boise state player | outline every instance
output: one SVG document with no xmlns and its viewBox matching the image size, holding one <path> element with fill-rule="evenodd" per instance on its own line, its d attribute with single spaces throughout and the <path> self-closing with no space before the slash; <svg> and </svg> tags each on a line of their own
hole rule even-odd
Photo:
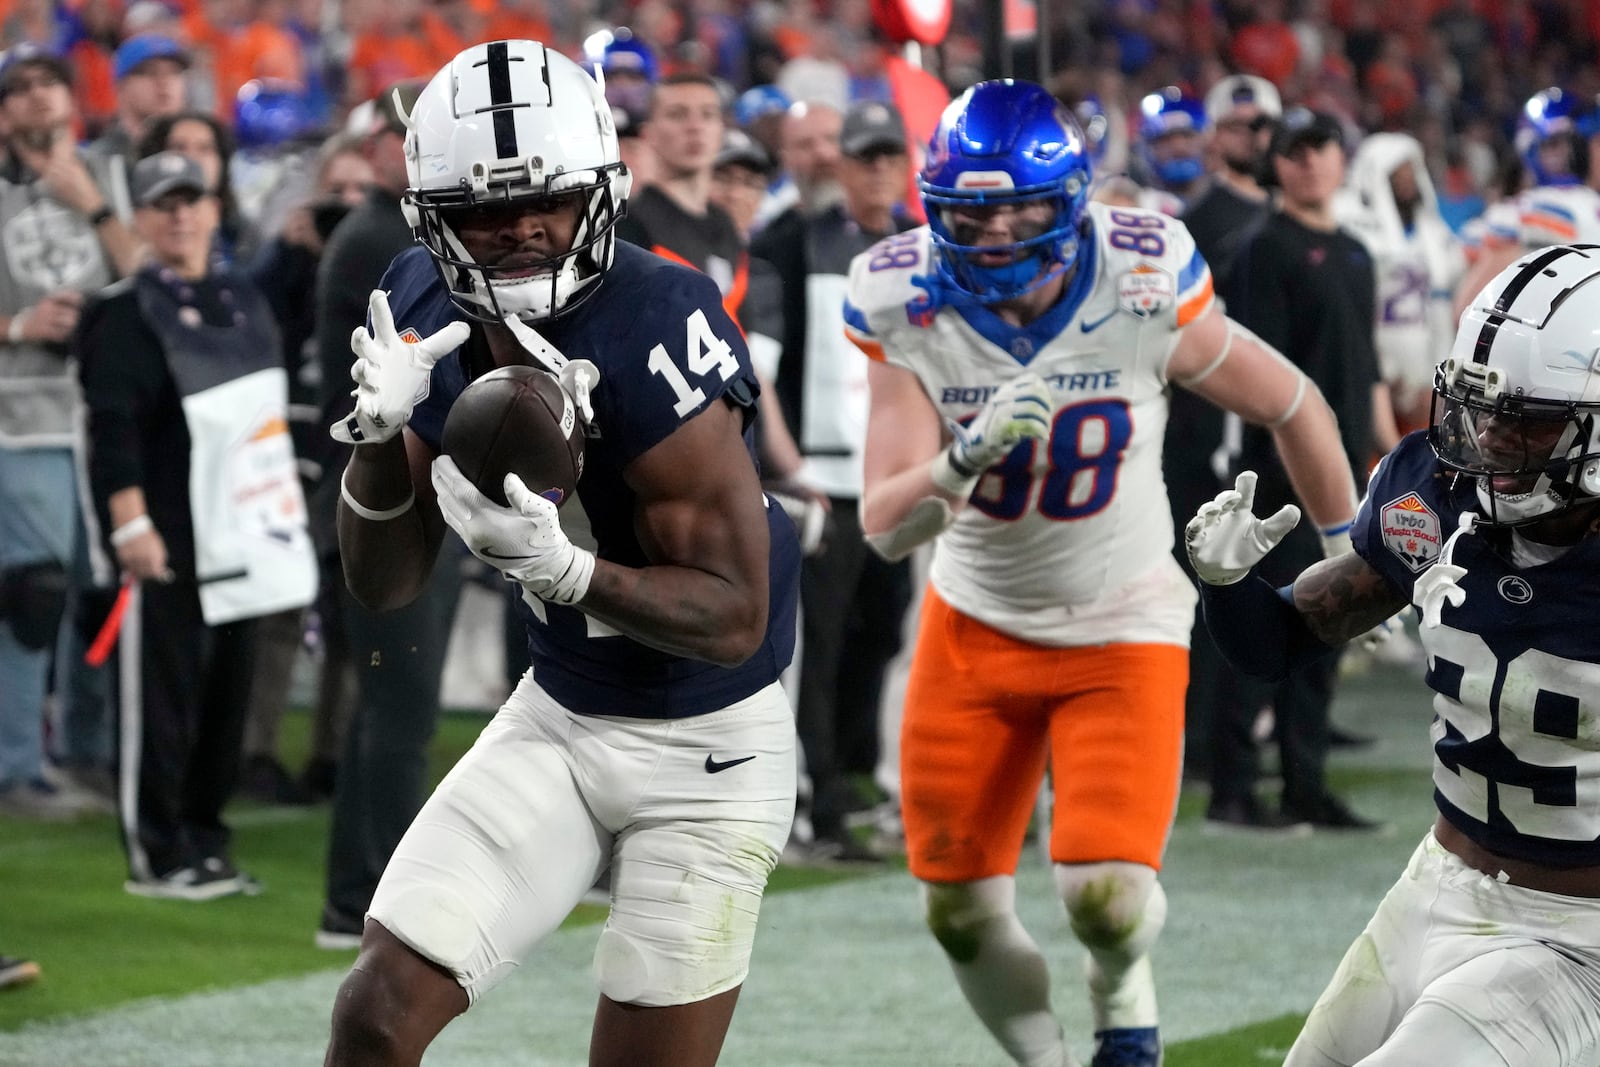
<svg viewBox="0 0 1600 1067">
<path fill-rule="evenodd" d="M 1453 305 L 1454 321 L 1458 321 L 1468 301 L 1526 250 L 1561 244 L 1584 244 L 1600 242 L 1600 194 L 1587 184 L 1591 167 L 1597 164 L 1589 158 L 1588 143 L 1600 114 L 1577 95 L 1552 86 L 1536 93 L 1525 102 L 1518 120 L 1515 145 L 1532 187 L 1489 206 L 1481 217 L 1481 243 L 1473 263 L 1458 284 Z"/>
<path fill-rule="evenodd" d="M 431 80 L 409 118 L 407 208 L 423 246 L 401 254 L 371 302 L 371 329 L 355 332 L 356 413 L 333 431 L 357 446 L 344 476 L 339 528 L 347 580 L 355 597 L 378 609 L 413 597 L 432 566 L 447 524 L 475 554 L 521 585 L 533 668 L 416 818 L 388 865 L 367 916 L 360 957 L 338 993 L 327 1064 L 415 1064 L 440 1029 L 512 970 L 568 913 L 606 867 L 612 868 L 612 907 L 594 957 L 600 992 L 589 1063 L 599 1065 L 710 1065 L 716 1061 L 748 963 L 764 884 L 788 835 L 796 787 L 792 711 L 776 679 L 791 659 L 799 557 L 790 520 L 763 498 L 751 450 L 756 382 L 742 340 L 709 278 L 615 240 L 630 184 L 600 87 L 573 62 L 533 41 L 499 41 L 466 49 Z M 471 379 L 495 366 L 521 363 L 558 367 L 589 428 L 584 476 L 562 510 L 508 476 L 509 508 L 494 506 L 438 451 L 447 409 Z"/>
<path fill-rule="evenodd" d="M 1077 936 L 1086 945 L 1097 1045 L 1092 1067 L 1154 1067 L 1162 1055 L 1149 953 L 1167 910 L 1157 876 L 1178 792 L 1187 654 L 1196 595 L 1172 554 L 1172 522 L 1159 466 L 1172 382 L 1272 430 L 1301 497 L 1336 546 L 1355 509 L 1353 483 L 1332 416 L 1318 391 L 1296 368 L 1217 310 L 1208 268 L 1181 223 L 1153 212 L 1086 203 L 1092 174 L 1083 135 L 1067 110 L 1037 84 L 1001 80 L 976 85 L 945 110 L 919 181 L 930 225 L 882 241 L 851 264 L 846 330 L 872 359 L 862 524 L 871 544 L 892 560 L 937 537 L 906 696 L 902 740 L 902 797 L 911 872 L 924 883 L 927 919 L 973 1009 L 1016 1063 L 1052 1067 L 1070 1062 L 1062 1029 L 1051 1012 L 1045 960 L 1014 913 L 1014 872 L 1047 760 L 1056 792 L 1050 847 L 1056 882 Z"/>
<path fill-rule="evenodd" d="M 1287 1067 L 1382 1067 L 1430 1063 L 1477 1067 L 1589 1067 L 1600 1053 L 1600 722 L 1600 641 L 1592 615 L 1600 581 L 1600 262 L 1594 246 L 1557 246 L 1526 254 L 1474 298 L 1436 381 L 1431 429 L 1405 437 L 1376 470 L 1357 518 L 1353 551 L 1305 570 L 1290 587 L 1276 591 L 1250 570 L 1296 522 L 1292 507 L 1261 521 L 1252 516 L 1253 473 L 1200 510 L 1186 530 L 1187 549 L 1203 580 L 1206 620 L 1223 651 L 1242 671 L 1271 677 L 1326 653 L 1409 603 L 1419 610 L 1432 699 L 1436 822 L 1319 999 L 1287 1060 Z"/>
</svg>

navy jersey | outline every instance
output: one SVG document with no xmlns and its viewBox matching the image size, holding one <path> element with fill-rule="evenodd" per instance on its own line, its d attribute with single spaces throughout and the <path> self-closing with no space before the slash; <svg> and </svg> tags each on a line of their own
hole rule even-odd
<svg viewBox="0 0 1600 1067">
<path fill-rule="evenodd" d="M 1466 595 L 1459 607 L 1444 604 L 1440 626 L 1420 631 L 1427 654 L 1427 683 L 1434 692 L 1435 798 L 1444 817 L 1479 844 L 1498 854 L 1557 867 L 1600 864 L 1600 628 L 1595 625 L 1595 605 L 1600 599 L 1600 539 L 1587 538 L 1557 560 L 1521 568 L 1510 561 L 1505 531 L 1478 530 L 1455 539 L 1450 561 L 1467 570 L 1459 585 Z M 1356 551 L 1407 597 L 1415 581 L 1438 557 L 1464 511 L 1480 512 L 1470 479 L 1455 479 L 1439 464 L 1421 432 L 1406 437 L 1375 473 L 1352 532 Z"/>
<path fill-rule="evenodd" d="M 537 323 L 538 330 L 569 359 L 590 359 L 600 370 L 600 383 L 592 393 L 595 431 L 586 444 L 585 465 L 575 498 L 563 504 L 562 522 L 572 539 L 607 561 L 641 568 L 650 562 L 634 531 L 635 495 L 622 477 L 626 466 L 711 404 L 725 399 L 746 411 L 746 445 L 753 463 L 756 380 L 741 333 L 722 308 L 717 286 L 706 276 L 619 241 L 614 264 L 591 297 L 556 320 Z M 574 712 L 649 718 L 677 718 L 716 710 L 774 683 L 792 659 L 800 555 L 793 525 L 781 508 L 766 502 L 770 537 L 768 624 L 764 642 L 751 659 L 731 669 L 649 648 L 570 606 L 520 603 L 536 678 L 546 691 Z M 426 336 L 462 315 L 449 299 L 426 249 L 419 245 L 396 258 L 382 284 L 389 291 L 396 329 Z M 489 368 L 480 329 L 464 346 L 435 365 L 428 396 L 418 404 L 408 426 L 437 453 L 448 409 L 474 375 Z"/>
</svg>

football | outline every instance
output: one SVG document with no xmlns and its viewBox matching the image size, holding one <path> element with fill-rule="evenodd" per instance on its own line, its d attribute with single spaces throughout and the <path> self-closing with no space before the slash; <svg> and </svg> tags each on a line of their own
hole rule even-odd
<svg viewBox="0 0 1600 1067">
<path fill-rule="evenodd" d="M 499 367 L 472 382 L 457 398 L 447 414 L 442 443 L 443 451 L 484 495 L 503 507 L 508 505 L 502 484 L 507 473 L 516 473 L 530 489 L 560 506 L 574 491 L 583 470 L 585 438 L 575 403 L 552 374 L 530 366 Z"/>
</svg>

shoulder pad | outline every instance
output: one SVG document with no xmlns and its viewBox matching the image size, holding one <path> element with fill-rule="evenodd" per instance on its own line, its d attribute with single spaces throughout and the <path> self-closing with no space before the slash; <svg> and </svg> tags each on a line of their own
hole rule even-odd
<svg viewBox="0 0 1600 1067">
<path fill-rule="evenodd" d="M 895 329 L 908 326 L 925 327 L 940 306 L 930 230 L 924 226 L 885 238 L 853 258 L 849 269 L 845 313 L 847 332 L 857 338 L 878 338 Z"/>
<path fill-rule="evenodd" d="M 1143 318 L 1170 314 L 1175 328 L 1189 324 L 1214 303 L 1212 275 L 1184 222 L 1158 212 L 1093 202 L 1089 206 L 1088 220 L 1106 276 L 1117 288 L 1119 306 Z"/>
</svg>

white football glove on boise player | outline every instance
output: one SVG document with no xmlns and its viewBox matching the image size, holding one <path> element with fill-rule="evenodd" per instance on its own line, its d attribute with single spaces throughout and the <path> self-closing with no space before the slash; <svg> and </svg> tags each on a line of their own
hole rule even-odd
<svg viewBox="0 0 1600 1067">
<path fill-rule="evenodd" d="M 1289 533 L 1300 520 L 1300 508 L 1289 503 L 1265 520 L 1258 519 L 1252 511 L 1257 480 L 1255 471 L 1243 471 L 1238 475 L 1234 489 L 1225 491 L 1201 507 L 1185 528 L 1186 551 L 1197 575 L 1210 585 L 1230 585 L 1242 580 L 1259 561 Z"/>
<path fill-rule="evenodd" d="M 427 396 L 432 368 L 444 356 L 463 345 L 471 331 L 466 323 L 451 322 L 427 338 L 410 342 L 397 335 L 386 292 L 378 288 L 369 297 L 370 330 L 360 326 L 352 333 L 351 348 L 357 357 L 349 373 L 357 385 L 352 394 L 357 400 L 352 415 L 330 428 L 331 437 L 343 443 L 358 445 L 385 442 L 399 433 L 409 419 L 416 404 Z"/>
<path fill-rule="evenodd" d="M 973 483 L 982 472 L 1004 459 L 1018 443 L 1028 438 L 1043 439 L 1048 437 L 1054 412 L 1050 387 L 1038 374 L 1028 371 L 998 387 L 967 426 L 952 425 L 954 440 L 934 461 L 931 473 L 935 484 L 954 495 L 965 496 L 971 492 Z"/>
<path fill-rule="evenodd" d="M 442 516 L 475 556 L 542 599 L 569 605 L 582 599 L 589 587 L 596 561 L 592 553 L 573 544 L 561 527 L 556 504 L 533 492 L 514 474 L 506 475 L 503 486 L 511 507 L 501 507 L 486 497 L 461 472 L 453 460 L 443 455 L 433 461 L 431 474 Z"/>
</svg>

